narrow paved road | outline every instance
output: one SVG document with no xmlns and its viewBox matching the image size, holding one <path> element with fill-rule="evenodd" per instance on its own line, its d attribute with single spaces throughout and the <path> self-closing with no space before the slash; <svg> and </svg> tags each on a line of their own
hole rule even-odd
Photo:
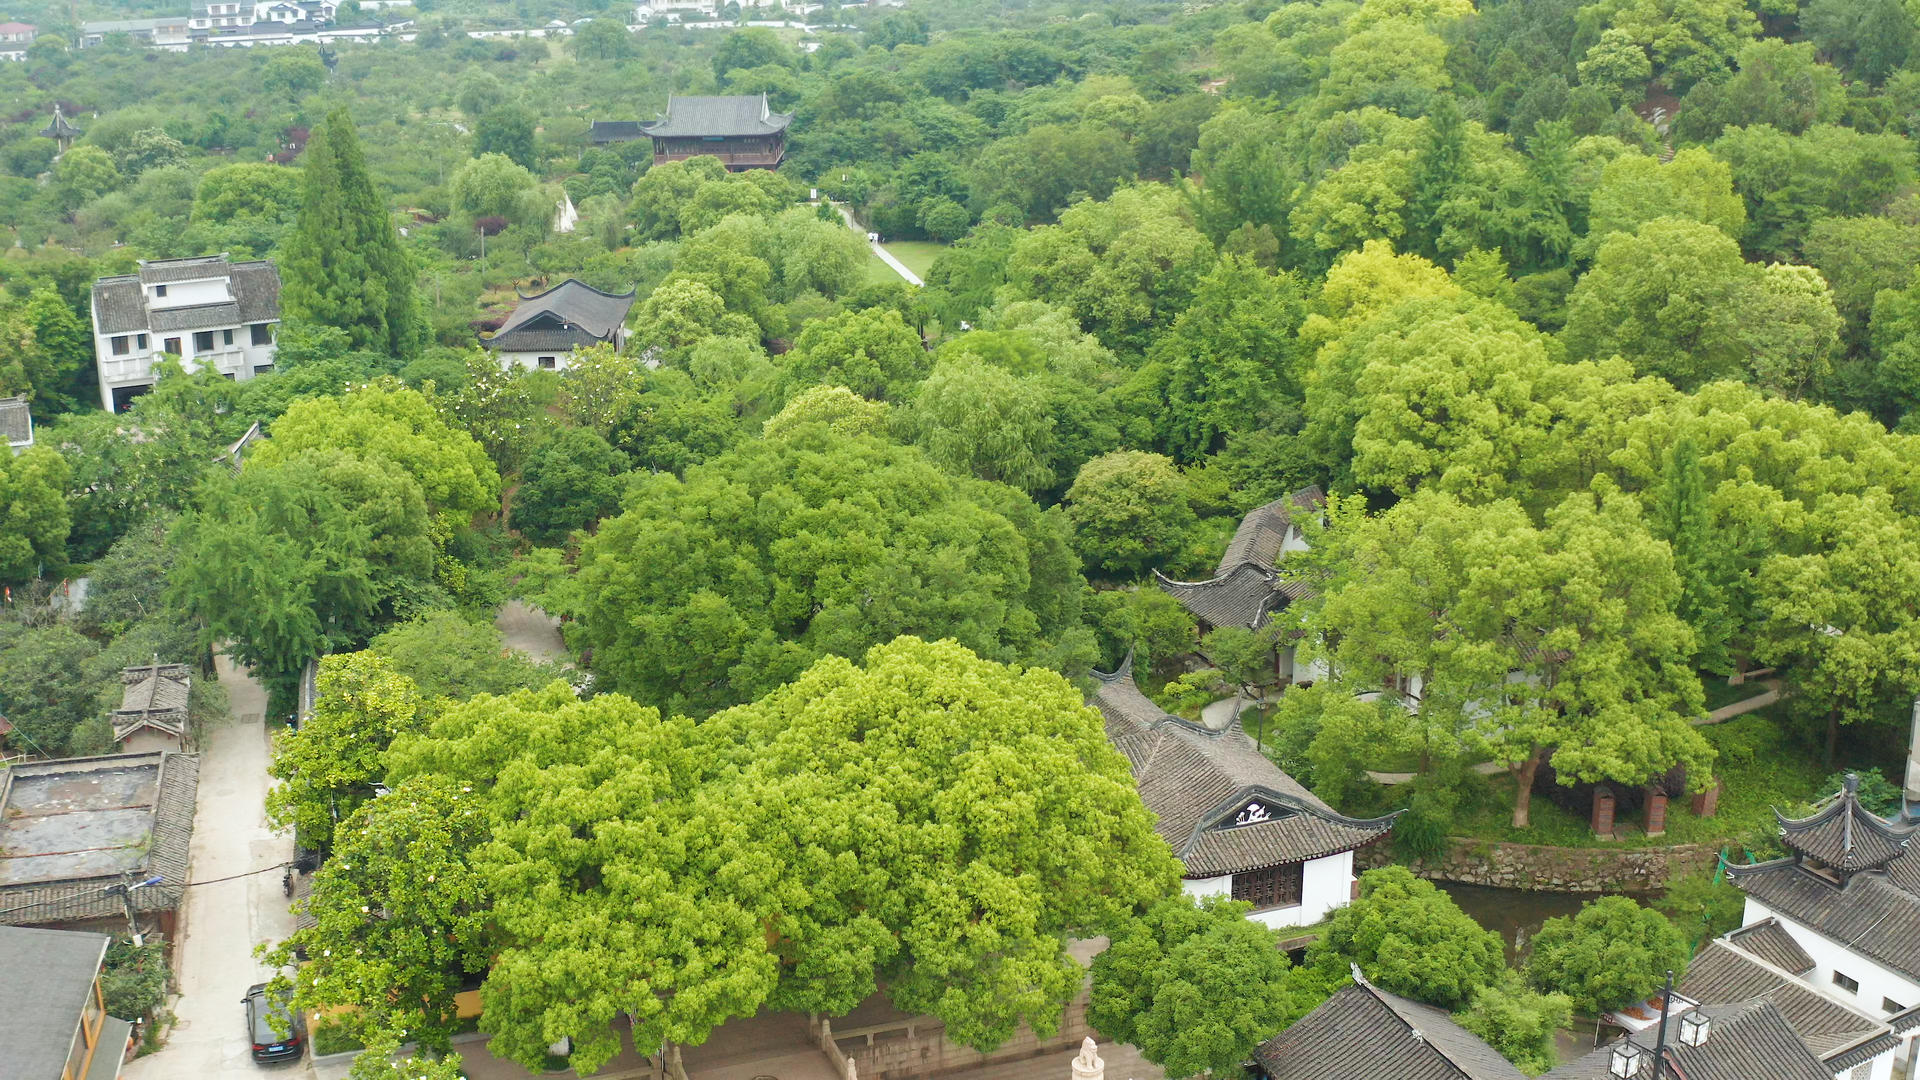
<svg viewBox="0 0 1920 1080">
<path fill-rule="evenodd" d="M 213 882 L 187 889 L 182 936 L 173 949 L 180 995 L 172 1006 L 177 1020 L 163 1049 L 126 1065 L 127 1080 L 181 1080 L 185 1078 L 242 1077 L 258 1080 L 262 1069 L 251 1062 L 240 1001 L 249 986 L 272 975 L 251 953 L 256 942 L 281 940 L 293 930 L 278 869 L 250 875 L 249 871 L 278 866 L 292 857 L 292 838 L 272 832 L 265 821 L 264 798 L 268 789 L 268 743 L 263 721 L 266 694 L 256 682 L 222 656 L 215 659 L 219 678 L 229 697 L 232 718 L 217 730 L 201 733 L 200 774 L 189 870 L 191 882 Z M 297 1070 L 281 1067 L 272 1071 L 281 1080 L 307 1074 L 304 1064 Z"/>
<path fill-rule="evenodd" d="M 923 280 L 879 243 L 875 241 L 869 241 L 872 252 L 910 284 L 917 286 L 925 285 Z M 861 228 L 846 207 L 835 202 L 834 206 L 850 229 L 866 236 L 868 231 Z"/>
</svg>

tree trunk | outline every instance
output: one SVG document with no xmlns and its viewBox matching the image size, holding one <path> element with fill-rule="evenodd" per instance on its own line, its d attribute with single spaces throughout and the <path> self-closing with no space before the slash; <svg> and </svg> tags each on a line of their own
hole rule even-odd
<svg viewBox="0 0 1920 1080">
<path fill-rule="evenodd" d="M 1839 725 L 1839 713 L 1837 708 L 1829 711 L 1825 748 L 1825 769 L 1833 770 L 1836 757 Z"/>
<path fill-rule="evenodd" d="M 1511 825 L 1516 828 L 1526 828 L 1530 826 L 1530 810 L 1531 790 L 1537 770 L 1544 756 L 1545 747 L 1536 747 L 1528 757 L 1516 770 L 1516 801 Z"/>
</svg>

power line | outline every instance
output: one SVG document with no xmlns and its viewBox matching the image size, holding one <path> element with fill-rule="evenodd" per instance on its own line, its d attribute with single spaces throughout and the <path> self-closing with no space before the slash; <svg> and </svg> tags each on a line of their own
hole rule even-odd
<svg viewBox="0 0 1920 1080">
<path fill-rule="evenodd" d="M 292 865 L 290 861 L 271 866 L 214 879 L 170 885 L 164 882 L 156 887 L 169 888 L 188 888 L 221 883 L 284 869 Z M 0 909 L 0 916 L 37 907 L 66 903 L 76 899 L 75 894 L 69 896 L 35 902 L 10 908 Z M 107 890 L 103 888 L 100 892 L 104 896 Z M 108 888 L 117 888 L 117 884 Z"/>
</svg>

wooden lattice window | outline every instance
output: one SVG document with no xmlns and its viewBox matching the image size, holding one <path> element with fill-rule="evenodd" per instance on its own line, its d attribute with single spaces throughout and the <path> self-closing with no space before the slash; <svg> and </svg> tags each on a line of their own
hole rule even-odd
<svg viewBox="0 0 1920 1080">
<path fill-rule="evenodd" d="M 1302 899 L 1304 863 L 1294 862 L 1259 869 L 1233 875 L 1231 896 L 1235 900 L 1251 902 L 1255 909 L 1279 908 L 1298 905 Z"/>
</svg>

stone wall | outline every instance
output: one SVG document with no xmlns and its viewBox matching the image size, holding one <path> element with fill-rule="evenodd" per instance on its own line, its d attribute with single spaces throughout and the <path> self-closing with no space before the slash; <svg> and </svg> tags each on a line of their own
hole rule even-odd
<svg viewBox="0 0 1920 1080">
<path fill-rule="evenodd" d="M 1415 874 L 1429 879 L 1495 887 L 1571 893 L 1648 892 L 1664 888 L 1670 879 L 1712 865 L 1718 849 L 1700 845 L 1640 848 L 1566 848 L 1493 842 L 1451 837 L 1449 851 L 1435 862 L 1418 861 L 1408 866 Z M 1355 873 L 1393 863 L 1390 845 L 1376 844 L 1355 853 Z"/>
</svg>

